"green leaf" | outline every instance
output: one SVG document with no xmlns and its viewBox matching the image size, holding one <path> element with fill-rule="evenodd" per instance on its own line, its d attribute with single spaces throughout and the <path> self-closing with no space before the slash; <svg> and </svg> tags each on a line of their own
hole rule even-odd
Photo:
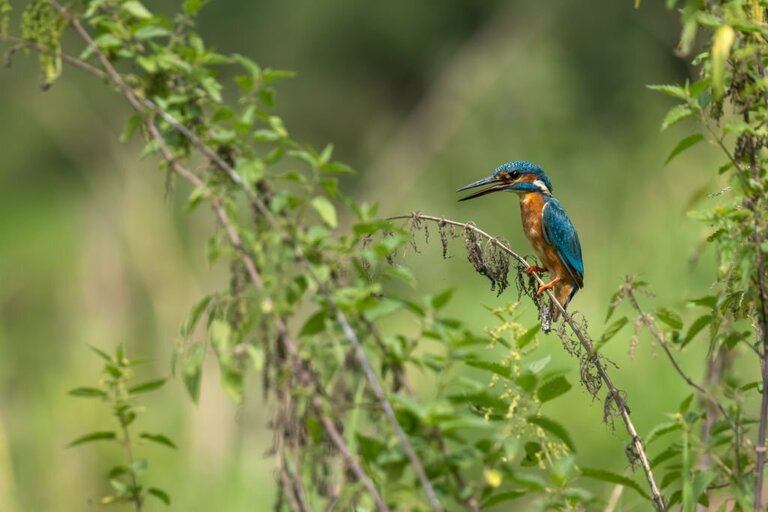
<svg viewBox="0 0 768 512">
<path fill-rule="evenodd" d="M 511 378 L 511 369 L 508 365 L 504 365 L 496 362 L 469 359 L 464 361 L 468 366 L 488 371 L 501 376 L 507 379 Z"/>
<path fill-rule="evenodd" d="M 89 387 L 79 387 L 69 391 L 68 394 L 72 396 L 88 398 L 107 398 L 107 393 L 99 388 Z"/>
<path fill-rule="evenodd" d="M 438 310 L 445 306 L 451 299 L 455 291 L 455 288 L 450 288 L 446 290 L 433 297 L 431 301 L 431 304 L 434 309 Z"/>
<path fill-rule="evenodd" d="M 163 386 L 167 379 L 163 378 L 148 381 L 128 388 L 128 392 L 131 394 L 135 394 L 153 391 Z"/>
<path fill-rule="evenodd" d="M 595 350 L 598 351 L 620 331 L 628 322 L 627 317 L 622 317 L 609 324 L 604 333 L 598 341 Z"/>
<path fill-rule="evenodd" d="M 97 431 L 81 436 L 70 442 L 67 446 L 72 447 L 88 443 L 97 441 L 110 440 L 115 440 L 117 437 L 114 431 Z"/>
<path fill-rule="evenodd" d="M 202 373 L 202 365 L 205 354 L 205 346 L 202 344 L 198 344 L 191 348 L 185 359 L 182 371 L 182 379 L 189 394 L 194 403 L 198 403 L 200 392 L 200 385 Z"/>
<path fill-rule="evenodd" d="M 660 437 L 666 434 L 680 429 L 681 427 L 680 423 L 674 421 L 660 424 L 654 427 L 649 434 L 645 437 L 645 444 L 649 446 L 651 442 Z"/>
<path fill-rule="evenodd" d="M 661 321 L 674 329 L 678 330 L 683 327 L 683 323 L 681 317 L 676 313 L 666 308 L 659 308 L 656 312 L 656 317 Z"/>
<path fill-rule="evenodd" d="M 541 327 L 540 324 L 536 324 L 536 325 L 528 329 L 527 331 L 517 338 L 516 343 L 518 347 L 522 349 L 535 339 L 536 334 L 538 333 Z"/>
<path fill-rule="evenodd" d="M 337 228 L 337 214 L 334 205 L 326 198 L 322 196 L 317 196 L 310 202 L 314 208 L 318 213 L 324 222 L 332 228 Z"/>
<path fill-rule="evenodd" d="M 535 374 L 540 372 L 548 365 L 551 360 L 551 355 L 548 355 L 532 362 L 528 365 L 528 369 Z"/>
<path fill-rule="evenodd" d="M 691 342 L 696 335 L 708 325 L 712 322 L 713 316 L 708 314 L 700 317 L 693 322 L 689 328 L 687 333 L 683 341 L 682 345 L 684 346 Z"/>
<path fill-rule="evenodd" d="M 565 427 L 559 423 L 549 418 L 540 415 L 538 416 L 531 416 L 527 418 L 528 422 L 538 426 L 561 440 L 568 447 L 571 452 L 575 453 L 576 449 L 571 437 Z"/>
<path fill-rule="evenodd" d="M 661 92 L 675 98 L 684 100 L 687 99 L 686 90 L 682 87 L 674 85 L 658 84 L 660 85 L 647 85 L 646 87 L 651 90 Z"/>
<path fill-rule="evenodd" d="M 697 504 L 717 475 L 713 470 L 709 470 L 697 472 L 694 476 L 692 490 L 693 502 Z"/>
<path fill-rule="evenodd" d="M 319 333 L 325 330 L 325 324 L 326 314 L 325 310 L 320 310 L 307 319 L 300 331 L 298 336 L 311 336 Z"/>
<path fill-rule="evenodd" d="M 102 350 L 94 346 L 90 345 L 89 344 L 89 348 L 103 359 L 108 362 L 112 362 L 112 357 L 108 354 Z"/>
<path fill-rule="evenodd" d="M 670 163 L 673 159 L 686 150 L 703 140 L 703 135 L 699 133 L 695 133 L 686 137 L 679 141 L 677 145 L 673 149 L 670 153 L 665 162 L 665 165 Z"/>
<path fill-rule="evenodd" d="M 519 490 L 510 490 L 494 494 L 484 500 L 481 504 L 481 508 L 484 509 L 490 508 L 494 506 L 520 497 L 526 495 L 525 491 Z"/>
<path fill-rule="evenodd" d="M 580 468 L 582 476 L 615 484 L 623 485 L 623 486 L 634 490 L 644 498 L 650 500 L 650 496 L 646 492 L 646 491 L 633 480 L 625 476 L 601 469 L 597 468 L 587 468 L 584 467 Z"/>
<path fill-rule="evenodd" d="M 130 15 L 136 18 L 141 19 L 148 19 L 152 18 L 151 12 L 147 10 L 142 3 L 137 0 L 129 0 L 121 4 L 121 9 Z"/>
<path fill-rule="evenodd" d="M 151 487 L 147 489 L 147 493 L 155 497 L 164 503 L 165 505 L 170 506 L 171 502 L 171 497 L 163 490 L 155 487 Z"/>
<path fill-rule="evenodd" d="M 170 448 L 176 449 L 177 447 L 170 438 L 162 434 L 153 434 L 144 432 L 139 435 L 140 438 L 159 444 L 166 446 Z"/>
<path fill-rule="evenodd" d="M 544 382 L 537 391 L 537 396 L 542 403 L 549 401 L 565 393 L 571 389 L 571 385 L 564 376 L 559 376 Z"/>
<path fill-rule="evenodd" d="M 712 88 L 716 97 L 721 97 L 724 91 L 725 73 L 727 62 L 735 37 L 735 32 L 733 28 L 727 25 L 722 25 L 715 32 L 713 38 L 711 54 L 712 69 L 711 73 L 712 79 Z"/>
<path fill-rule="evenodd" d="M 693 115 L 693 111 L 689 105 L 678 105 L 669 110 L 662 122 L 661 130 L 663 131 L 675 124 L 683 120 L 688 118 Z"/>
</svg>

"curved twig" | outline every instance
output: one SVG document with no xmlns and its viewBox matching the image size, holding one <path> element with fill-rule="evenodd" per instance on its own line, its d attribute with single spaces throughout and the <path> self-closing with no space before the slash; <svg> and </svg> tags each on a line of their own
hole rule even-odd
<svg viewBox="0 0 768 512">
<path fill-rule="evenodd" d="M 601 361 L 597 357 L 593 344 L 588 336 L 574 319 L 558 301 L 550 289 L 547 293 L 555 308 L 561 313 L 562 317 L 591 359 L 602 381 L 608 389 L 608 394 L 617 406 L 623 422 L 631 440 L 631 444 L 639 460 L 644 471 L 656 510 L 661 511 L 667 510 L 665 501 L 657 485 L 640 437 L 630 417 L 630 411 L 621 393 L 615 386 Z M 531 267 L 528 261 L 496 238 L 471 223 L 463 223 L 440 217 L 413 212 L 411 215 L 403 215 L 390 217 L 386 220 L 403 220 L 414 219 L 450 225 L 469 230 L 484 238 L 517 261 L 525 268 Z M 538 274 L 532 273 L 539 284 L 545 284 Z"/>
</svg>

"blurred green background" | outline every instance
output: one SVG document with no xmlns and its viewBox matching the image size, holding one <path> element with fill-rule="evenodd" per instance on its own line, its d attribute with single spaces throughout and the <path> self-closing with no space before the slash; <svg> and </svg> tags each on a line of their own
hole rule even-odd
<svg viewBox="0 0 768 512">
<path fill-rule="evenodd" d="M 665 155 L 690 128 L 683 124 L 661 135 L 657 126 L 671 102 L 643 85 L 684 80 L 691 71 L 673 53 L 678 31 L 677 14 L 649 1 L 636 11 L 630 1 L 391 0 L 387 2 L 284 0 L 218 0 L 202 11 L 198 27 L 209 43 L 221 51 L 245 53 L 267 66 L 296 70 L 299 74 L 279 87 L 278 108 L 296 138 L 318 145 L 334 142 L 337 156 L 360 171 L 342 185 L 357 199 L 380 203 L 383 215 L 422 211 L 476 222 L 488 231 L 505 237 L 522 252 L 530 252 L 520 230 L 517 199 L 508 193 L 458 205 L 454 190 L 507 160 L 528 159 L 543 165 L 579 231 L 586 261 L 586 286 L 573 303 L 589 317 L 593 335 L 600 336 L 609 297 L 628 272 L 648 280 L 659 296 L 647 302 L 672 305 L 706 292 L 715 261 L 706 252 L 695 267 L 689 261 L 701 237 L 701 228 L 685 216 L 689 199 L 698 190 L 719 188 L 713 177 L 720 158 L 703 145 L 664 168 Z M 110 419 L 99 404 L 66 396 L 67 389 L 96 381 L 99 362 L 85 344 L 111 349 L 122 341 L 132 355 L 151 358 L 144 376 L 167 375 L 179 325 L 202 293 L 222 286 L 227 270 L 205 264 L 204 242 L 212 227 L 204 209 L 187 216 L 151 160 L 140 160 L 138 147 L 117 142 L 128 109 L 104 85 L 70 68 L 49 92 L 39 91 L 34 59 L 17 56 L 11 69 L 0 70 L 0 335 L 0 511 L 90 510 L 107 485 L 101 475 L 121 454 L 111 447 L 65 448 L 67 442 L 81 433 L 108 426 Z M 141 448 L 151 461 L 148 480 L 171 493 L 176 510 L 205 511 L 266 510 L 274 492 L 267 407 L 262 403 L 255 378 L 244 403 L 237 407 L 219 387 L 217 371 L 210 360 L 199 405 L 193 407 L 177 379 L 146 400 L 149 413 L 140 419 L 145 430 L 169 432 L 181 448 L 176 452 L 151 446 Z M 614 371 L 618 385 L 625 389 L 641 434 L 663 419 L 688 392 L 644 337 L 634 357 L 629 355 L 631 328 L 625 328 L 606 350 L 620 368 Z M 466 262 L 458 244 L 451 259 L 441 262 L 437 245 L 408 258 L 424 291 L 459 288 L 451 310 L 478 328 L 494 323 L 482 305 L 501 305 L 517 299 L 512 289 L 497 299 Z M 624 434 L 602 425 L 602 405 L 576 386 L 566 399 L 554 401 L 546 413 L 569 423 L 582 463 L 625 471 Z M 577 370 L 553 336 L 541 341 L 576 381 Z M 693 375 L 700 375 L 705 346 L 692 344 L 682 359 Z M 178 1 L 146 2 L 149 7 L 171 13 Z"/>
</svg>

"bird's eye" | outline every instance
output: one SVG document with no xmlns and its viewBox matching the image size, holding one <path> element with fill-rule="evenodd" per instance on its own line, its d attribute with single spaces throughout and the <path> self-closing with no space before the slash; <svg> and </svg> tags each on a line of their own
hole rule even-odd
<svg viewBox="0 0 768 512">
<path fill-rule="evenodd" d="M 511 179 L 515 179 L 519 177 L 520 175 L 521 174 L 517 171 L 513 171 L 509 176 Z"/>
</svg>

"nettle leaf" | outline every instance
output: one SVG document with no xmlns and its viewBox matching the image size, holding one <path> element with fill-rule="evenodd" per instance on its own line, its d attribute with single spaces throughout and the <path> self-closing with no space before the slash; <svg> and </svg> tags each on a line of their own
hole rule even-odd
<svg viewBox="0 0 768 512">
<path fill-rule="evenodd" d="M 537 396 L 542 403 L 549 401 L 569 391 L 572 387 L 565 377 L 561 376 L 558 376 L 543 383 L 537 391 Z"/>
<path fill-rule="evenodd" d="M 651 90 L 661 92 L 675 98 L 684 100 L 687 99 L 686 89 L 680 86 L 663 84 L 659 84 L 657 85 L 647 85 L 646 87 Z"/>
<path fill-rule="evenodd" d="M 167 379 L 163 378 L 148 381 L 128 388 L 128 393 L 133 394 L 148 392 L 158 389 L 164 385 Z"/>
<path fill-rule="evenodd" d="M 575 453 L 576 451 L 575 445 L 566 428 L 561 424 L 549 418 L 540 415 L 538 416 L 529 416 L 526 420 L 530 423 L 538 426 L 561 440 L 567 446 L 570 451 Z"/>
<path fill-rule="evenodd" d="M 662 122 L 661 130 L 663 131 L 675 124 L 692 116 L 694 112 L 690 106 L 686 104 L 682 105 L 678 105 L 669 110 Z"/>
<path fill-rule="evenodd" d="M 144 432 L 139 435 L 139 437 L 146 440 L 169 447 L 170 448 L 176 449 L 177 447 L 170 438 L 162 434 L 155 434 Z"/>
<path fill-rule="evenodd" d="M 677 145 L 673 149 L 668 156 L 665 162 L 665 165 L 670 163 L 673 159 L 685 151 L 704 139 L 703 134 L 697 133 L 686 137 L 679 141 Z"/>
<path fill-rule="evenodd" d="M 152 496 L 153 496 L 163 502 L 165 505 L 170 506 L 171 502 L 170 496 L 163 490 L 155 487 L 151 487 L 147 489 L 147 493 Z"/>
<path fill-rule="evenodd" d="M 72 396 L 87 398 L 107 398 L 107 393 L 99 388 L 89 387 L 79 387 L 69 391 L 68 394 Z"/>
<path fill-rule="evenodd" d="M 493 494 L 484 500 L 481 504 L 482 509 L 490 508 L 505 502 L 524 496 L 526 492 L 522 490 L 511 490 Z"/>
<path fill-rule="evenodd" d="M 528 366 L 528 370 L 535 374 L 540 372 L 550 363 L 551 359 L 551 355 L 548 355 L 532 362 Z"/>
<path fill-rule="evenodd" d="M 674 421 L 660 424 L 653 428 L 650 433 L 646 436 L 645 441 L 645 445 L 650 445 L 651 442 L 660 437 L 664 435 L 675 431 L 680 430 L 681 426 L 679 422 Z"/>
<path fill-rule="evenodd" d="M 508 365 L 504 365 L 496 362 L 481 360 L 468 359 L 463 362 L 469 366 L 488 371 L 501 376 L 507 379 L 511 378 L 511 369 Z"/>
<path fill-rule="evenodd" d="M 666 308 L 659 308 L 656 312 L 656 317 L 661 321 L 674 329 L 678 330 L 683 327 L 683 322 L 680 316 L 676 313 Z"/>
<path fill-rule="evenodd" d="M 431 301 L 431 304 L 434 309 L 438 310 L 442 308 L 449 303 L 453 296 L 456 289 L 454 288 L 450 288 L 446 290 L 433 297 Z"/>
<path fill-rule="evenodd" d="M 123 11 L 138 19 L 149 19 L 153 17 L 150 11 L 146 9 L 142 3 L 137 0 L 129 0 L 122 3 L 121 8 Z"/>
<path fill-rule="evenodd" d="M 536 325 L 527 330 L 527 331 L 517 338 L 516 343 L 518 348 L 523 348 L 533 341 L 540 330 L 541 327 L 540 324 L 536 324 Z"/>
<path fill-rule="evenodd" d="M 185 359 L 182 371 L 182 379 L 190 397 L 194 403 L 198 403 L 200 392 L 200 386 L 202 374 L 202 365 L 206 350 L 204 344 L 198 344 L 191 348 Z"/>
<path fill-rule="evenodd" d="M 318 334 L 325 330 L 325 320 L 327 315 L 325 310 L 320 310 L 309 317 L 302 327 L 299 333 L 299 336 L 310 336 Z"/>
<path fill-rule="evenodd" d="M 714 317 L 708 314 L 709 315 L 704 315 L 695 320 L 690 326 L 682 344 L 684 346 L 691 342 L 696 335 L 708 325 L 712 322 Z"/>
<path fill-rule="evenodd" d="M 589 468 L 581 467 L 581 475 L 587 478 L 595 479 L 614 484 L 619 484 L 632 489 L 646 499 L 650 500 L 650 497 L 644 489 L 633 480 L 625 476 L 602 469 L 596 468 Z"/>
<path fill-rule="evenodd" d="M 70 442 L 66 447 L 72 447 L 92 442 L 101 441 L 115 440 L 117 437 L 115 432 L 111 431 L 98 431 L 87 434 L 81 436 Z"/>
<path fill-rule="evenodd" d="M 325 197 L 319 196 L 310 201 L 313 208 L 317 211 L 321 218 L 330 228 L 337 228 L 337 216 L 335 206 Z"/>
<path fill-rule="evenodd" d="M 596 344 L 596 350 L 599 350 L 619 332 L 628 322 L 627 317 L 621 317 L 613 322 L 608 326 L 603 334 Z"/>
</svg>

